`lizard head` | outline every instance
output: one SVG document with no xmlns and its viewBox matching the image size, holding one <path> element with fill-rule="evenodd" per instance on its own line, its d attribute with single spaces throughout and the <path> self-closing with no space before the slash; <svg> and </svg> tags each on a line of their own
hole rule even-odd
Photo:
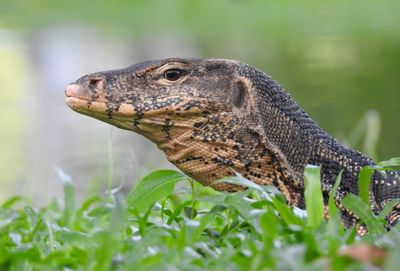
<svg viewBox="0 0 400 271">
<path fill-rule="evenodd" d="M 239 71 L 245 65 L 237 61 L 218 59 L 178 59 L 174 58 L 140 63 L 119 70 L 100 72 L 84 76 L 68 86 L 65 91 L 67 105 L 76 111 L 124 129 L 131 130 L 146 137 L 155 143 L 166 154 L 167 158 L 185 173 L 206 185 L 210 185 L 219 190 L 238 190 L 237 186 L 222 183 L 212 184 L 216 180 L 238 172 L 250 179 L 271 182 L 273 178 L 274 158 L 263 142 L 252 94 L 252 84 L 250 80 L 240 75 Z"/>
</svg>

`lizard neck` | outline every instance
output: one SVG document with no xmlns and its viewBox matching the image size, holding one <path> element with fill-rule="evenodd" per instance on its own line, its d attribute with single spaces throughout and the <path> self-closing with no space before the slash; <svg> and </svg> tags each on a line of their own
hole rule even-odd
<svg viewBox="0 0 400 271">
<path fill-rule="evenodd" d="M 260 116 L 259 121 L 265 132 L 265 137 L 270 149 L 273 150 L 282 167 L 287 186 L 293 185 L 295 179 L 295 187 L 304 187 L 303 174 L 306 164 L 321 166 L 321 183 L 325 201 L 327 203 L 329 193 L 332 189 L 339 171 L 343 170 L 341 184 L 338 189 L 338 196 L 339 200 L 349 193 L 358 194 L 358 176 L 363 166 L 373 165 L 374 161 L 358 152 L 342 145 L 317 125 L 308 115 L 290 96 L 284 89 L 269 76 L 255 69 L 244 67 L 241 74 L 250 79 L 255 91 L 257 115 Z M 385 175 L 375 171 L 371 179 L 370 193 L 370 203 L 375 213 L 379 213 L 384 207 L 389 199 L 400 198 L 400 172 L 387 171 Z M 391 223 L 400 219 L 400 203 L 388 217 Z M 354 224 L 356 218 L 348 215 L 343 218 L 346 225 Z M 298 206 L 303 207 L 301 201 Z"/>
<path fill-rule="evenodd" d="M 295 182 L 297 187 L 302 188 L 304 187 L 303 175 L 305 166 L 308 164 L 316 165 L 321 167 L 322 186 L 323 190 L 327 193 L 332 189 L 337 175 L 343 168 L 343 176 L 344 182 L 341 188 L 344 193 L 352 192 L 358 195 L 357 178 L 359 172 L 363 166 L 373 164 L 372 160 L 351 149 L 346 148 L 317 125 L 308 115 L 290 96 L 280 85 L 267 75 L 255 69 L 243 68 L 242 75 L 250 79 L 253 85 L 256 108 L 258 110 L 259 122 L 263 127 L 268 148 L 273 150 L 281 165 L 288 186 Z"/>
</svg>

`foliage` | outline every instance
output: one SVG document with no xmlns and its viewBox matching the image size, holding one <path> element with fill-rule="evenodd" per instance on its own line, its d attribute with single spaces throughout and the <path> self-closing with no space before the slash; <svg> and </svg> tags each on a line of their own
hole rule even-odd
<svg viewBox="0 0 400 271">
<path fill-rule="evenodd" d="M 353 270 L 378 269 L 395 270 L 400 263 L 398 255 L 400 248 L 400 227 L 393 228 L 390 232 L 383 231 L 383 220 L 364 208 L 365 203 L 359 197 L 348 197 L 346 201 L 370 228 L 371 234 L 357 238 L 354 227 L 345 231 L 341 224 L 336 207 L 330 204 L 329 211 L 332 218 L 328 221 L 322 219 L 322 203 L 318 168 L 306 168 L 307 184 L 306 194 L 307 212 L 287 206 L 283 197 L 275 188 L 257 185 L 238 176 L 221 180 L 249 187 L 244 191 L 231 194 L 217 192 L 196 184 L 180 173 L 172 170 L 162 170 L 151 173 L 140 181 L 126 199 L 115 191 L 104 197 L 92 196 L 78 206 L 75 201 L 73 185 L 69 177 L 59 170 L 59 174 L 64 184 L 65 193 L 63 201 L 55 201 L 40 210 L 29 206 L 19 208 L 25 199 L 15 196 L 0 206 L 0 270 L 272 270 Z M 365 261 L 352 254 L 365 255 L 365 248 L 372 251 Z M 182 188 L 173 188 L 179 181 Z M 375 257 L 373 251 L 381 256 Z M 340 175 L 336 184 L 340 183 Z M 332 199 L 335 193 L 333 188 Z"/>
</svg>

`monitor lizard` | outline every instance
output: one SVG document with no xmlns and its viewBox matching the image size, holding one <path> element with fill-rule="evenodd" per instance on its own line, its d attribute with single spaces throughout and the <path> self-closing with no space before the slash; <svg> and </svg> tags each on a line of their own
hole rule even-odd
<svg viewBox="0 0 400 271">
<path fill-rule="evenodd" d="M 273 185 L 281 191 L 290 205 L 305 209 L 303 172 L 307 164 L 321 166 L 321 186 L 326 205 L 337 174 L 343 169 L 342 180 L 337 192 L 337 202 L 349 193 L 358 194 L 358 175 L 363 166 L 374 165 L 374 161 L 358 152 L 344 146 L 318 126 L 278 83 L 265 73 L 239 61 L 220 59 L 192 59 L 170 58 L 139 63 L 123 69 L 94 73 L 82 77 L 65 88 L 66 102 L 69 107 L 76 111 L 118 127 L 139 133 L 155 143 L 165 154 L 167 159 L 187 175 L 205 185 L 220 191 L 240 191 L 243 187 L 229 183 L 215 182 L 221 178 L 239 173 L 246 178 L 260 185 Z M 400 173 L 395 171 L 387 171 L 385 175 L 375 172 L 372 176 L 370 191 L 370 203 L 373 211 L 378 214 L 390 199 L 400 198 Z M 354 215 L 342 208 L 342 221 L 346 227 L 356 224 L 359 220 Z M 386 219 L 393 226 L 400 219 L 400 202 L 394 208 Z"/>
</svg>

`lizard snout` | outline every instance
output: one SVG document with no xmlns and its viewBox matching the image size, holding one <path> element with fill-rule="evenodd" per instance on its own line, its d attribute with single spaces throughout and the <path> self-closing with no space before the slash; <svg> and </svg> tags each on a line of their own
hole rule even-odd
<svg viewBox="0 0 400 271">
<path fill-rule="evenodd" d="M 74 83 L 67 85 L 65 89 L 66 100 L 65 101 L 69 107 L 73 108 L 73 109 L 78 107 L 87 105 L 90 99 L 90 97 L 88 89 L 77 83 Z"/>
<path fill-rule="evenodd" d="M 102 79 L 98 78 L 92 78 L 86 80 L 82 82 L 78 81 L 70 84 L 66 86 L 65 91 L 65 95 L 67 96 L 67 100 L 70 97 L 76 98 L 84 100 L 89 100 L 93 101 L 96 100 L 103 101 L 104 91 L 104 82 Z"/>
<path fill-rule="evenodd" d="M 101 107 L 100 111 L 104 109 L 102 108 L 107 101 L 104 95 L 104 88 L 103 90 L 104 82 L 102 79 L 96 78 L 92 78 L 87 80 L 79 80 L 66 86 L 65 90 L 66 100 L 66 104 L 74 110 L 78 110 L 92 106 L 95 101 Z"/>
<path fill-rule="evenodd" d="M 79 98 L 77 97 L 81 96 L 82 91 L 82 87 L 78 84 L 70 84 L 66 86 L 65 91 L 65 95 L 68 97 L 74 97 Z"/>
</svg>

